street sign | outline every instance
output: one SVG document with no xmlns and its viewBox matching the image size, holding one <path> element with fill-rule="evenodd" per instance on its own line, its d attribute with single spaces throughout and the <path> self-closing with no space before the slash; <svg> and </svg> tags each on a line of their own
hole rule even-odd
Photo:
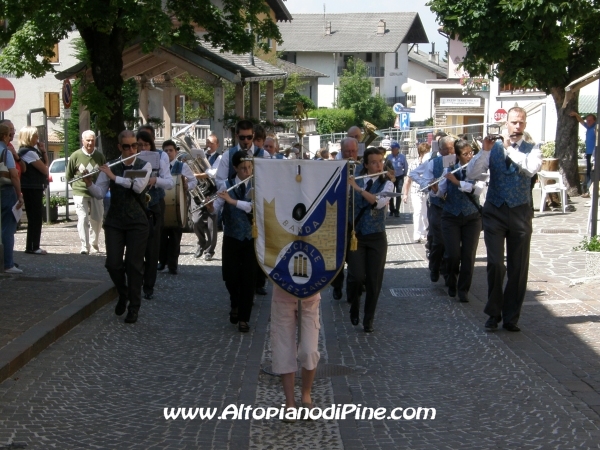
<svg viewBox="0 0 600 450">
<path fill-rule="evenodd" d="M 405 113 L 413 113 L 415 112 L 415 108 L 410 108 L 404 107 L 404 105 L 400 103 L 396 103 L 395 105 L 394 103 L 393 109 L 394 113 L 400 115 L 398 114 Z"/>
<path fill-rule="evenodd" d="M 5 78 L 0 78 L 0 113 L 9 110 L 14 104 L 16 97 L 15 89 L 11 82 Z"/>
<path fill-rule="evenodd" d="M 63 82 L 62 95 L 62 99 L 64 108 L 66 109 L 70 108 L 72 101 L 72 87 L 70 82 L 67 78 Z"/>
<path fill-rule="evenodd" d="M 503 109 L 499 109 L 494 112 L 494 120 L 497 122 L 503 122 L 507 120 L 507 111 Z"/>
<path fill-rule="evenodd" d="M 404 112 L 399 115 L 400 129 L 402 131 L 408 131 L 410 128 L 410 117 L 409 113 L 405 112 Z"/>
<path fill-rule="evenodd" d="M 71 109 L 64 109 L 63 112 L 64 119 L 70 119 L 71 117 Z"/>
</svg>

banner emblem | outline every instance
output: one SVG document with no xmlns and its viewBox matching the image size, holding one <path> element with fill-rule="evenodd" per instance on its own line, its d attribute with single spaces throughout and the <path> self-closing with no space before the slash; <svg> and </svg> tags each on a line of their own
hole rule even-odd
<svg viewBox="0 0 600 450">
<path fill-rule="evenodd" d="M 256 158 L 254 162 L 255 187 L 254 191 L 255 211 L 258 236 L 255 240 L 255 247 L 258 263 L 273 283 L 300 299 L 310 297 L 326 287 L 336 275 L 344 262 L 347 225 L 347 183 L 348 171 L 346 161 L 280 160 Z"/>
</svg>

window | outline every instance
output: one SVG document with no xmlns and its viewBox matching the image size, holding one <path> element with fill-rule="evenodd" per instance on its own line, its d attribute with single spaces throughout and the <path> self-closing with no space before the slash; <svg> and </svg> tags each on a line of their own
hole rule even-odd
<svg viewBox="0 0 600 450">
<path fill-rule="evenodd" d="M 408 103 L 408 102 L 412 102 L 411 108 L 412 107 L 416 106 L 417 102 L 416 101 L 416 95 L 407 95 L 407 105 Z"/>
<path fill-rule="evenodd" d="M 59 63 L 59 49 L 58 44 L 59 43 L 55 44 L 53 48 L 54 56 L 53 56 L 47 59 L 51 63 Z"/>
<path fill-rule="evenodd" d="M 399 55 L 397 51 L 395 54 L 395 69 L 398 69 L 399 65 Z"/>
<path fill-rule="evenodd" d="M 366 62 L 372 62 L 372 53 L 366 53 Z"/>
<path fill-rule="evenodd" d="M 44 104 L 48 117 L 60 117 L 60 104 L 59 102 L 60 94 L 56 92 L 44 92 Z"/>
</svg>

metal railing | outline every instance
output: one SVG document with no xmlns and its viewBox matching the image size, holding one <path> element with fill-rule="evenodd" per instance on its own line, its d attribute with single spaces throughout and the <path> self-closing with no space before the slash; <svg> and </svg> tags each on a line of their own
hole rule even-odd
<svg viewBox="0 0 600 450">
<path fill-rule="evenodd" d="M 368 76 L 371 77 L 375 78 L 380 77 L 384 77 L 385 75 L 385 67 L 367 66 L 368 72 Z M 346 68 L 342 66 L 338 66 L 337 69 L 337 75 L 339 76 L 343 75 L 343 72 Z"/>
</svg>

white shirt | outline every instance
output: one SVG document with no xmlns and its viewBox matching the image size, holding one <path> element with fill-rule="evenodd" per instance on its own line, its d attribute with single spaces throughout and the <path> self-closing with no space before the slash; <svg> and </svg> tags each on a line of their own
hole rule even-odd
<svg viewBox="0 0 600 450">
<path fill-rule="evenodd" d="M 146 176 L 142 178 L 138 178 L 132 179 L 116 176 L 115 183 L 123 187 L 128 189 L 132 188 L 135 193 L 141 193 L 146 187 L 151 174 L 152 168 L 150 163 L 146 163 L 141 170 L 146 171 Z M 103 172 L 101 172 L 96 182 L 89 186 L 88 189 L 89 193 L 95 198 L 100 199 L 104 198 L 110 186 L 110 178 Z M 134 160 L 128 160 L 132 165 L 137 158 L 132 159 Z"/>
<path fill-rule="evenodd" d="M 513 148 L 511 143 L 508 148 L 504 148 L 501 142 L 497 141 L 494 145 L 494 147 L 500 146 L 504 152 L 505 156 L 510 158 L 519 168 L 519 170 L 531 177 L 537 173 L 540 169 L 542 164 L 542 156 L 539 148 L 534 147 L 529 154 L 523 153 L 518 150 L 523 141 L 522 139 L 517 142 L 517 148 Z M 476 155 L 472 159 L 467 167 L 466 175 L 470 179 L 479 180 L 484 178 L 489 168 L 489 162 L 491 151 L 482 150 Z"/>
<path fill-rule="evenodd" d="M 252 211 L 252 202 L 249 202 L 241 200 L 237 200 L 237 204 L 235 206 L 239 209 L 243 210 L 247 214 Z M 214 214 L 217 214 L 224 206 L 225 200 L 219 197 L 214 201 Z M 250 177 L 243 182 L 246 186 L 246 193 L 250 192 L 249 191 L 248 181 L 250 181 Z M 234 181 L 234 186 L 242 182 L 237 175 Z M 219 191 L 222 192 L 227 188 L 224 188 Z"/>
<path fill-rule="evenodd" d="M 409 177 L 420 186 L 420 189 L 424 189 L 436 179 L 433 173 L 433 160 L 429 159 L 418 166 L 409 173 Z M 434 191 L 430 191 L 431 196 L 435 196 Z"/>
<path fill-rule="evenodd" d="M 189 191 L 195 188 L 197 184 L 197 180 L 194 175 L 194 174 L 188 164 L 184 162 L 182 167 L 182 171 L 181 175 L 186 178 L 187 182 L 188 191 Z M 172 168 L 172 162 L 169 167 Z"/>
<path fill-rule="evenodd" d="M 210 169 L 206 171 L 207 175 L 214 180 L 223 155 L 219 154 L 213 163 Z M 206 157 L 208 161 L 213 154 L 213 153 L 209 154 L 206 154 Z"/>
<path fill-rule="evenodd" d="M 174 186 L 174 181 L 171 175 L 170 170 L 170 164 L 168 156 L 165 152 L 161 152 L 159 174 L 156 180 L 155 186 L 167 190 L 171 190 Z"/>
<path fill-rule="evenodd" d="M 387 180 L 384 185 L 383 189 L 378 193 L 372 195 L 375 195 L 377 199 L 375 209 L 381 209 L 389 203 L 390 197 L 383 197 L 378 194 L 385 192 L 393 192 L 394 186 L 391 181 Z M 380 175 L 374 175 L 376 176 L 365 178 L 364 182 L 365 187 L 370 178 L 374 183 Z"/>
<path fill-rule="evenodd" d="M 478 181 L 474 183 L 467 181 L 459 181 L 460 186 L 458 187 L 459 191 L 467 193 L 473 192 L 475 197 L 479 197 L 483 191 L 485 184 L 483 181 Z M 436 194 L 432 192 L 432 196 L 435 196 L 443 198 L 447 192 L 448 186 L 449 181 L 445 177 L 438 185 L 438 190 Z M 450 172 L 450 169 L 444 169 L 444 175 Z"/>
<path fill-rule="evenodd" d="M 41 159 L 36 151 L 29 150 L 25 155 L 24 154 L 21 158 L 25 163 L 30 164 L 36 161 Z"/>
<path fill-rule="evenodd" d="M 230 157 L 229 155 L 231 148 L 223 153 L 219 163 L 215 178 L 218 189 L 225 189 L 225 182 L 228 178 L 229 174 L 229 163 Z M 252 158 L 256 149 L 255 145 L 253 143 L 250 148 L 246 150 L 246 154 L 248 158 Z M 270 155 L 265 149 L 264 153 L 263 158 L 270 159 Z M 239 149 L 239 145 L 233 148 Z"/>
</svg>

